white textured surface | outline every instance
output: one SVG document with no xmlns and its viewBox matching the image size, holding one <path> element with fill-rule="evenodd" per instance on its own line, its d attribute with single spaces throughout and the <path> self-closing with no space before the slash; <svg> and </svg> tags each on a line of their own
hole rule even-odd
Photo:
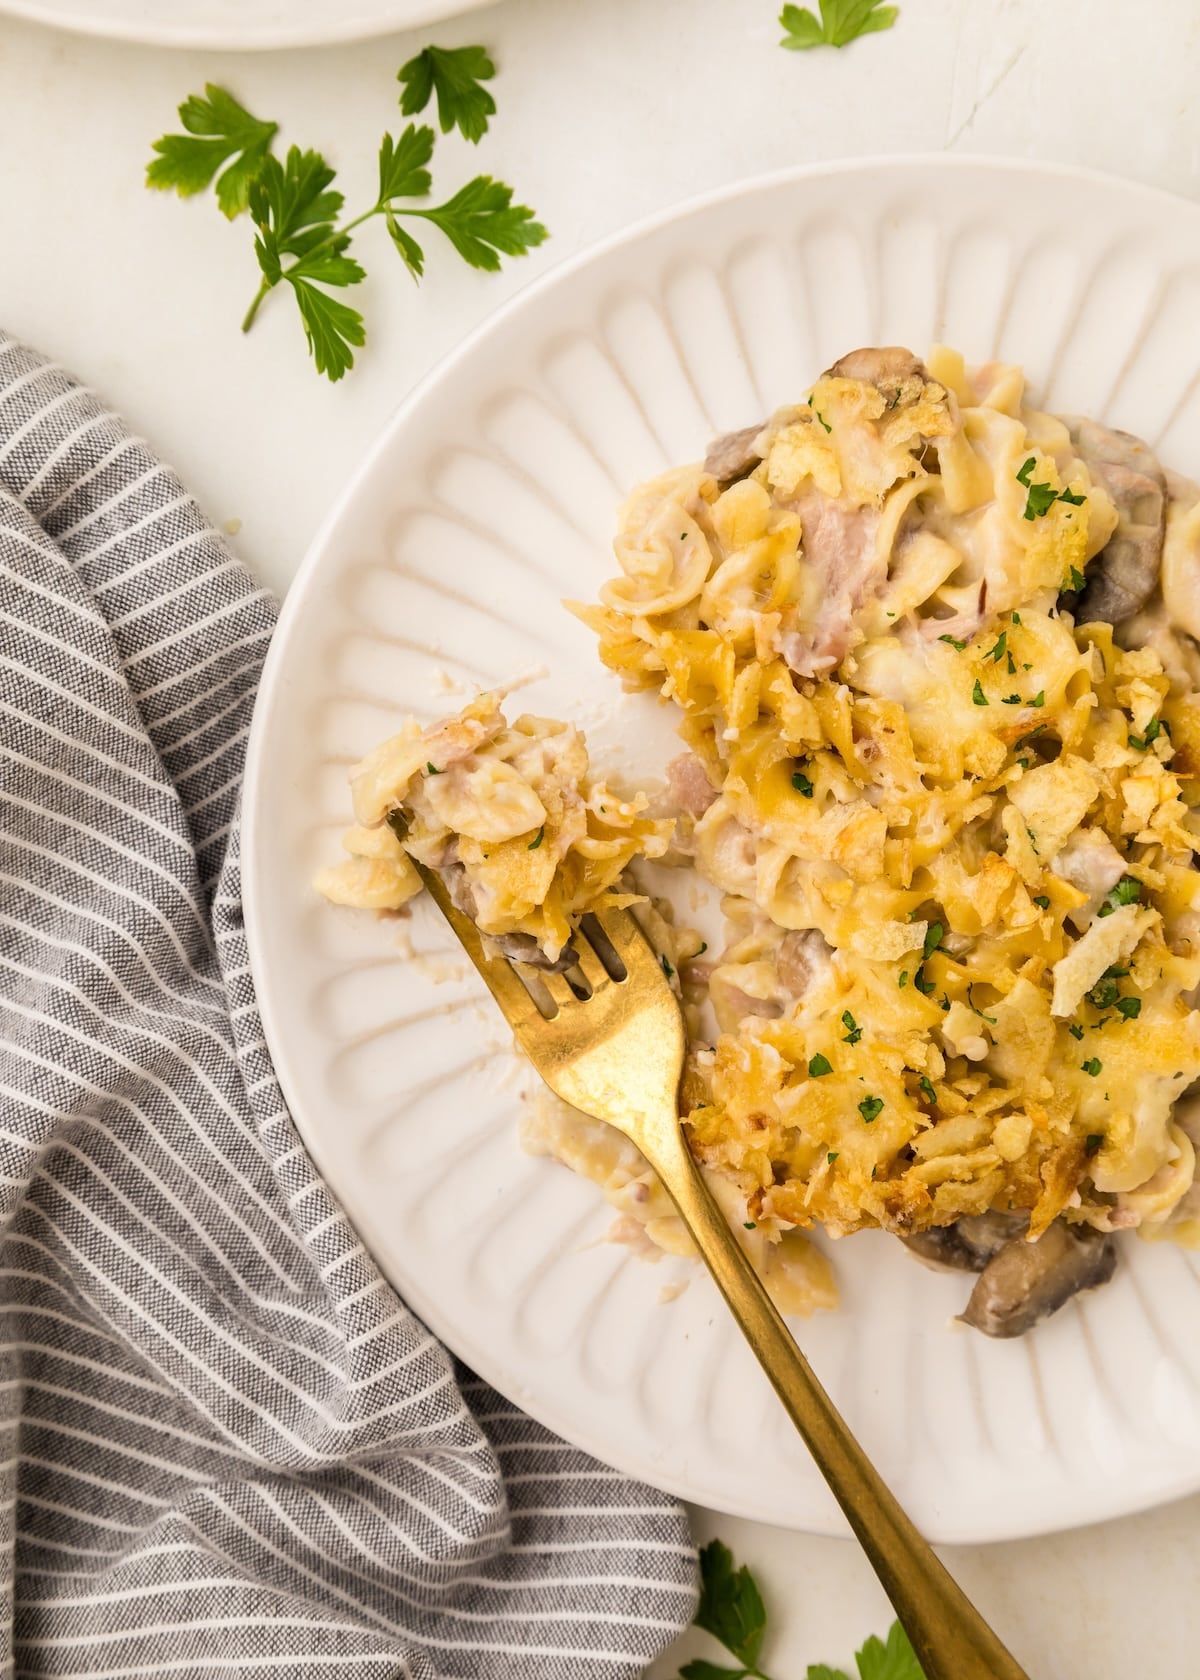
<svg viewBox="0 0 1200 1680">
<path fill-rule="evenodd" d="M 1001 152 L 1092 164 L 1194 194 L 1200 141 L 1193 90 L 1200 67 L 1200 18 L 1190 0 L 1156 0 L 1153 8 L 1100 0 L 908 0 L 900 27 L 839 54 L 787 55 L 775 49 L 774 0 L 511 0 L 433 32 L 445 45 L 481 38 L 497 49 L 501 116 L 481 155 L 452 140 L 439 145 L 439 178 L 450 188 L 476 166 L 512 179 L 553 228 L 552 244 L 499 279 L 469 275 L 436 255 L 419 293 L 390 261 L 383 239 L 369 246 L 373 277 L 364 291 L 373 341 L 353 378 L 331 391 L 305 368 L 297 325 L 285 309 L 267 310 L 247 340 L 235 328 L 255 283 L 245 237 L 206 206 L 179 206 L 139 188 L 148 141 L 170 124 L 175 104 L 207 77 L 226 81 L 251 105 L 285 122 L 288 139 L 329 147 L 355 199 L 370 191 L 376 130 L 395 119 L 393 72 L 428 33 L 340 49 L 249 58 L 107 46 L 0 21 L 0 142 L 5 160 L 6 238 L 0 242 L 0 311 L 8 324 L 98 384 L 179 468 L 217 518 L 241 520 L 241 550 L 282 591 L 327 507 L 392 408 L 417 377 L 528 276 L 612 229 L 703 188 L 789 163 L 901 149 Z M 969 1588 L 1015 1642 L 1037 1680 L 1108 1680 L 1193 1673 L 1197 1635 L 1192 1544 L 1200 1499 L 1156 1513 L 1053 1539 L 948 1553 Z M 701 1532 L 719 1532 L 759 1567 L 777 1610 L 769 1667 L 776 1680 L 798 1680 L 813 1657 L 842 1662 L 885 1610 L 854 1547 L 701 1515 Z"/>
</svg>

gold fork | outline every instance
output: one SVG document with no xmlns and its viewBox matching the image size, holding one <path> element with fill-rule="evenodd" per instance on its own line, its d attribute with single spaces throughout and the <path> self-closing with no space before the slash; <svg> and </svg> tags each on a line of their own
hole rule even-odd
<svg viewBox="0 0 1200 1680">
<path fill-rule="evenodd" d="M 537 974 L 548 1018 L 507 960 L 487 955 L 475 924 L 454 906 L 440 877 L 418 864 L 424 882 L 508 1020 L 520 1046 L 553 1093 L 581 1112 L 613 1125 L 636 1144 L 668 1191 L 724 1299 L 844 1512 L 907 1632 L 928 1680 L 1029 1680 L 945 1569 L 878 1474 L 828 1398 L 707 1189 L 684 1138 L 676 1106 L 686 1047 L 682 1014 L 659 960 L 629 912 L 610 909 L 586 918 L 575 944 L 586 989 L 563 975 Z"/>
</svg>

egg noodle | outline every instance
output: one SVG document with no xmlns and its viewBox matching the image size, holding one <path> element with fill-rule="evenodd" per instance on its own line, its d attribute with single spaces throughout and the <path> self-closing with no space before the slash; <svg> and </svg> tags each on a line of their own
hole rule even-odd
<svg viewBox="0 0 1200 1680">
<path fill-rule="evenodd" d="M 338 903 L 394 910 L 420 885 L 385 817 L 402 806 L 413 855 L 451 873 L 459 903 L 515 957 L 564 964 L 577 917 L 601 901 L 638 901 L 626 868 L 637 855 L 690 866 L 725 895 L 726 946 L 718 955 L 659 916 L 652 931 L 689 1006 L 693 1039 L 684 1090 L 690 1144 L 761 1263 L 786 1239 L 792 1311 L 833 1304 L 828 1267 L 798 1236 L 817 1224 L 836 1237 L 877 1226 L 909 1238 L 1000 1213 L 1027 1247 L 1057 1220 L 1110 1251 L 1109 1232 L 1197 1234 L 1189 1089 L 1200 1077 L 1200 878 L 1196 819 L 1200 489 L 1165 475 L 1137 439 L 1030 408 L 1019 368 L 994 364 L 968 372 L 958 354 L 938 348 L 925 365 L 903 350 L 859 351 L 835 364 L 799 405 L 715 444 L 708 459 L 638 487 L 622 510 L 614 549 L 621 573 L 574 611 L 597 635 L 600 658 L 628 688 L 652 690 L 677 709 L 686 753 L 670 767 L 671 803 L 618 795 L 590 777 L 584 741 L 572 726 L 527 716 L 507 727 L 494 694 L 426 732 L 413 722 L 356 768 L 350 858 L 317 882 Z M 602 1182 L 623 1211 L 666 1247 L 686 1247 L 666 1201 L 628 1145 L 577 1117 L 549 1113 L 531 1140 Z"/>
</svg>

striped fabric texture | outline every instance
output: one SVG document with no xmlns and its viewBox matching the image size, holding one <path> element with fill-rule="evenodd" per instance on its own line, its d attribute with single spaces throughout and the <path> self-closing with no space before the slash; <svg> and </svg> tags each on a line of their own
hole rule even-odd
<svg viewBox="0 0 1200 1680">
<path fill-rule="evenodd" d="M 681 1508 L 561 1443 L 455 1364 L 389 1288 L 305 1154 L 276 1084 L 255 1002 L 241 918 L 236 805 L 255 688 L 275 609 L 175 479 L 94 395 L 26 349 L 0 336 L 0 1425 L 0 1548 L 11 1607 L 3 1674 L 118 1680 L 139 1676 L 587 1680 L 636 1675 L 691 1618 L 696 1561 Z"/>
</svg>

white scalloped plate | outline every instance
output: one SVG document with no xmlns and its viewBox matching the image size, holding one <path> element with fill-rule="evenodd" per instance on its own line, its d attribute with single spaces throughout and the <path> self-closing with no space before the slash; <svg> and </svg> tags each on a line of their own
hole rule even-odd
<svg viewBox="0 0 1200 1680">
<path fill-rule="evenodd" d="M 632 762 L 661 762 L 670 734 L 652 699 L 616 699 L 587 634 L 559 605 L 561 596 L 590 596 L 610 570 L 614 506 L 635 480 L 698 455 L 712 432 L 749 423 L 800 391 L 836 354 L 863 343 L 952 341 L 972 358 L 1023 361 L 1048 405 L 1108 418 L 1157 442 L 1169 463 L 1194 476 L 1200 466 L 1200 208 L 1083 172 L 940 158 L 816 168 L 737 187 L 646 224 L 546 276 L 480 329 L 404 403 L 323 529 L 288 600 L 263 681 L 247 772 L 246 912 L 264 1025 L 286 1096 L 312 1154 L 395 1285 L 450 1347 L 508 1396 L 596 1456 L 708 1506 L 795 1528 L 841 1533 L 837 1511 L 704 1276 L 667 1305 L 659 1295 L 682 1262 L 649 1265 L 603 1239 L 613 1216 L 594 1188 L 518 1146 L 521 1086 L 481 987 L 457 972 L 444 930 L 421 905 L 411 927 L 417 947 L 444 953 L 434 962 L 404 959 L 397 924 L 330 909 L 308 887 L 346 817 L 346 766 L 410 710 L 430 716 L 460 705 L 444 680 L 492 683 L 542 663 L 551 671 L 529 694 L 529 708 L 582 720 L 594 745 L 636 742 Z M 819 1373 L 888 1480 L 932 1539 L 979 1542 L 1081 1524 L 1147 1506 L 1200 1487 L 1200 1269 L 1189 1253 L 1126 1241 L 1117 1280 L 1014 1344 L 951 1329 L 965 1283 L 921 1269 L 884 1237 L 869 1233 L 834 1248 L 844 1307 L 797 1328 Z"/>
<path fill-rule="evenodd" d="M 0 12 L 68 31 L 166 47 L 229 51 L 273 50 L 314 46 L 376 37 L 451 17 L 489 4 L 491 0 L 0 0 Z"/>
</svg>

